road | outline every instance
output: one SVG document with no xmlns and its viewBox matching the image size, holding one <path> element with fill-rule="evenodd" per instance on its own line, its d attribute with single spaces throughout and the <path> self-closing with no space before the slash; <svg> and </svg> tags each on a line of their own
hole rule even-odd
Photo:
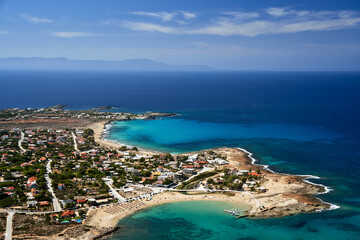
<svg viewBox="0 0 360 240">
<path fill-rule="evenodd" d="M 13 217 L 15 213 L 16 212 L 8 212 L 6 227 L 5 240 L 11 240 L 12 238 L 12 231 L 13 231 L 12 227 L 12 223 Z"/>
<path fill-rule="evenodd" d="M 55 212 L 62 211 L 61 205 L 60 204 L 54 192 L 52 185 L 52 181 L 49 176 L 49 175 L 52 171 L 51 170 L 51 164 L 52 160 L 49 160 L 46 166 L 47 173 L 45 174 L 45 178 L 47 182 L 47 186 L 49 191 L 52 195 L 52 197 L 54 209 Z"/>
<path fill-rule="evenodd" d="M 186 182 L 197 176 L 202 173 L 209 171 L 212 171 L 216 169 L 214 168 L 210 168 L 204 167 L 203 169 L 198 172 L 197 173 L 197 174 L 191 176 L 191 177 L 184 181 L 185 182 Z M 184 182 L 179 182 L 178 184 L 172 187 L 174 189 L 182 184 Z"/>
<path fill-rule="evenodd" d="M 119 200 L 117 201 L 124 203 L 122 202 L 126 202 L 126 198 L 122 197 L 112 186 L 113 180 L 108 178 L 103 178 L 103 181 L 104 179 L 106 185 L 109 187 L 112 192 L 114 197 L 117 199 Z"/>
<path fill-rule="evenodd" d="M 57 213 L 61 211 L 37 211 L 23 210 L 7 209 L 0 209 L 0 212 L 9 213 L 14 212 L 12 213 L 19 214 L 17 213 L 22 214 L 34 215 L 41 214 Z"/>
<path fill-rule="evenodd" d="M 77 152 L 79 152 L 79 151 L 76 139 L 76 134 L 75 136 L 74 132 L 71 132 L 74 144 L 74 147 Z"/>
<path fill-rule="evenodd" d="M 23 131 L 20 131 L 21 135 L 21 137 L 19 141 L 18 140 L 18 145 L 20 149 L 22 152 L 27 152 L 25 151 L 27 150 L 22 147 L 22 143 L 24 139 L 25 133 L 24 135 Z"/>
</svg>

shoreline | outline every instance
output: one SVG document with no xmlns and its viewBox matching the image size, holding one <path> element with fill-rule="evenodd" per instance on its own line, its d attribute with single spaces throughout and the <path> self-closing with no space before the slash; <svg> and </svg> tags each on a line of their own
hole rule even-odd
<svg viewBox="0 0 360 240">
<path fill-rule="evenodd" d="M 302 213 L 315 212 L 338 209 L 340 206 L 326 202 L 316 196 L 330 192 L 332 189 L 324 185 L 310 182 L 308 179 L 320 179 L 320 177 L 309 175 L 295 175 L 284 173 L 279 173 L 270 169 L 269 165 L 256 164 L 258 160 L 254 158 L 252 153 L 242 148 L 233 148 L 224 147 L 211 150 L 228 155 L 229 165 L 217 166 L 220 170 L 226 168 L 254 169 L 258 169 L 263 173 L 264 181 L 264 185 L 267 189 L 266 193 L 243 191 L 236 192 L 233 196 L 228 196 L 223 193 L 211 193 L 207 192 L 195 194 L 182 194 L 178 192 L 163 192 L 153 196 L 153 199 L 149 201 L 134 201 L 141 204 L 134 208 L 118 213 L 117 206 L 121 208 L 119 203 L 97 209 L 90 209 L 87 215 L 88 217 L 84 223 L 99 229 L 112 228 L 119 227 L 118 224 L 120 220 L 145 209 L 169 203 L 183 201 L 195 201 L 199 200 L 222 201 L 232 203 L 237 202 L 239 205 L 251 207 L 247 215 L 248 218 L 263 218 L 280 217 Z M 97 122 L 89 126 L 94 132 L 95 141 L 104 147 L 109 147 L 115 149 L 125 145 L 104 138 L 111 127 L 112 121 Z M 141 154 L 160 154 L 157 152 L 140 149 L 137 152 Z M 205 152 L 211 149 L 207 149 L 188 153 L 182 153 L 187 155 L 197 153 Z"/>
<path fill-rule="evenodd" d="M 260 160 L 258 160 L 253 157 L 253 153 L 246 150 L 246 149 L 239 147 L 235 148 L 238 149 L 246 153 L 251 160 L 252 160 L 251 164 L 262 167 L 263 169 L 275 174 L 279 174 L 284 175 L 301 177 L 304 182 L 324 188 L 324 192 L 317 193 L 314 195 L 321 195 L 326 194 L 334 190 L 333 189 L 325 185 L 309 181 L 309 179 L 321 179 L 320 177 L 312 175 L 288 174 L 289 173 L 276 172 L 271 169 L 269 165 L 255 163 Z M 104 139 L 104 137 L 112 126 L 114 121 L 104 121 L 102 122 L 98 122 L 102 124 L 102 127 L 99 126 L 93 129 L 95 134 L 94 137 L 96 142 L 100 144 L 104 144 L 103 146 L 109 145 L 117 150 L 120 146 L 132 147 L 134 146 L 123 144 L 115 140 Z M 138 151 L 145 154 L 163 154 L 163 152 L 144 149 L 138 148 Z M 325 210 L 333 210 L 341 208 L 340 206 L 332 203 L 326 202 L 319 198 L 323 203 L 330 205 L 330 208 Z M 209 150 L 204 148 L 204 150 L 196 151 L 194 152 L 199 152 Z M 190 154 L 188 153 L 181 153 L 184 154 Z M 174 155 L 179 155 L 178 153 Z"/>
<path fill-rule="evenodd" d="M 86 128 L 91 128 L 94 132 L 94 138 L 95 142 L 106 148 L 108 148 L 118 150 L 120 147 L 125 146 L 129 148 L 135 147 L 134 146 L 123 144 L 115 140 L 104 139 L 104 135 L 106 135 L 107 134 L 109 129 L 113 123 L 113 121 L 99 121 L 86 126 Z M 145 149 L 140 149 L 139 147 L 137 152 L 139 152 L 145 154 L 152 155 L 161 154 L 161 152 L 154 151 Z"/>
<path fill-rule="evenodd" d="M 225 202 L 230 203 L 235 205 L 239 208 L 247 211 L 253 208 L 254 205 L 256 205 L 255 201 L 248 194 L 244 194 L 242 197 L 241 194 L 237 193 L 233 196 L 228 196 L 223 194 L 213 193 L 189 194 L 184 194 L 177 192 L 163 192 L 153 196 L 152 200 L 143 201 L 144 205 L 138 208 L 133 209 L 128 211 L 115 214 L 110 214 L 106 212 L 109 210 L 116 210 L 117 206 L 120 206 L 120 204 L 114 204 L 113 206 L 105 207 L 98 209 L 93 209 L 89 210 L 88 217 L 84 223 L 92 226 L 99 227 L 118 227 L 119 221 L 134 214 L 142 211 L 148 209 L 162 205 L 171 203 L 189 201 L 208 201 Z M 103 219 L 99 221 L 99 219 Z"/>
<path fill-rule="evenodd" d="M 324 188 L 324 191 L 320 193 L 314 194 L 317 195 L 321 195 L 326 194 L 332 191 L 333 191 L 333 189 L 325 185 L 317 183 L 312 182 L 307 179 L 321 179 L 320 177 L 312 175 L 302 175 L 283 173 L 273 171 L 275 170 L 270 169 L 269 165 L 257 164 L 256 161 L 260 161 L 251 156 L 254 154 L 250 152 L 243 148 L 238 147 L 239 150 L 243 151 L 248 154 L 248 157 L 252 160 L 252 164 L 255 165 L 260 166 L 269 171 L 276 174 L 279 174 L 291 176 L 297 176 L 303 178 L 303 181 L 310 184 L 322 187 Z M 330 208 L 328 209 L 323 209 L 326 210 L 333 210 L 341 208 L 340 206 L 335 204 L 323 201 L 321 198 L 317 198 L 320 199 L 323 203 L 328 204 L 330 204 Z"/>
</svg>

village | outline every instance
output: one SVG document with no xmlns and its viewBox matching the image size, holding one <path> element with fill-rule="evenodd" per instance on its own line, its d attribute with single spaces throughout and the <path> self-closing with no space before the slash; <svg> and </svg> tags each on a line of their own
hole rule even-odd
<svg viewBox="0 0 360 240">
<path fill-rule="evenodd" d="M 91 128 L 24 128 L 26 129 L 14 128 L 10 129 L 0 129 L 0 211 L 23 214 L 43 214 L 47 216 L 45 221 L 51 225 L 75 225 L 82 224 L 86 218 L 88 210 L 106 207 L 106 211 L 124 211 L 137 208 L 149 201 L 157 194 L 168 191 L 190 192 L 241 191 L 264 192 L 267 190 L 261 184 L 263 180 L 263 175 L 259 169 L 253 170 L 246 168 L 229 168 L 229 163 L 226 155 L 212 150 L 186 154 L 176 155 L 157 153 L 150 154 L 133 147 L 122 146 L 117 149 L 109 149 L 102 146 L 95 141 L 94 132 Z M 118 116 L 137 118 L 151 118 L 158 115 L 129 115 L 101 113 L 95 117 Z M 55 113 L 68 114 L 63 109 L 51 109 L 51 118 L 64 118 Z M 38 117 L 42 110 L 25 110 Z M 25 116 L 12 115 L 10 121 Z M 1 233 L 6 232 L 5 226 L 0 226 Z M 14 234 L 22 233 L 14 228 Z M 77 116 L 86 116 L 76 112 Z"/>
</svg>

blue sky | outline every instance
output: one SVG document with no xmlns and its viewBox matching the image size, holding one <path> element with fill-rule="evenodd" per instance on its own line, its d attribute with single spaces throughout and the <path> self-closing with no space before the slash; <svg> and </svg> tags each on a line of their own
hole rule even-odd
<svg viewBox="0 0 360 240">
<path fill-rule="evenodd" d="M 117 60 L 140 58 L 146 58 L 171 64 L 204 64 L 218 69 L 231 70 L 360 70 L 360 1 L 356 0 L 279 1 L 259 0 L 177 0 L 134 0 L 130 1 L 110 0 L 0 0 L 0 57 L 64 57 L 74 59 Z"/>
</svg>

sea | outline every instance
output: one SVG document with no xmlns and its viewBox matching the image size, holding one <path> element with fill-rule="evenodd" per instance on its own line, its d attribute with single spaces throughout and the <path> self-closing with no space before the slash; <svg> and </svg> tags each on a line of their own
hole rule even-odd
<svg viewBox="0 0 360 240">
<path fill-rule="evenodd" d="M 124 218 L 119 222 L 120 230 L 109 238 L 113 239 L 308 239 L 360 239 L 360 79 L 360 72 L 147 72 L 11 71 L 1 70 L 0 75 L 0 108 L 38 108 L 61 104 L 69 105 L 68 109 L 78 110 L 101 106 L 114 106 L 110 111 L 118 111 L 139 113 L 149 111 L 171 112 L 179 114 L 174 117 L 155 120 L 139 120 L 113 123 L 107 131 L 106 138 L 133 146 L 162 152 L 179 153 L 224 146 L 243 148 L 252 153 L 258 164 L 268 165 L 271 170 L 284 173 L 315 176 L 309 181 L 327 186 L 328 192 L 319 196 L 322 200 L 333 204 L 333 210 L 269 219 L 236 219 L 222 211 L 229 206 L 222 202 L 179 202 L 153 207 Z"/>
</svg>

